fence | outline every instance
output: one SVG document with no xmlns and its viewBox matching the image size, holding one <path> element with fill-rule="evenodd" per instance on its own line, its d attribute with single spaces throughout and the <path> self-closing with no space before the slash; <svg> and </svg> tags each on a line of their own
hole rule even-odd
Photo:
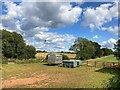
<svg viewBox="0 0 120 90">
<path fill-rule="evenodd" d="M 120 63 L 118 62 L 108 62 L 96 61 L 92 61 L 87 60 L 83 61 L 83 64 L 82 65 L 94 67 L 101 67 L 114 68 L 120 68 Z"/>
</svg>

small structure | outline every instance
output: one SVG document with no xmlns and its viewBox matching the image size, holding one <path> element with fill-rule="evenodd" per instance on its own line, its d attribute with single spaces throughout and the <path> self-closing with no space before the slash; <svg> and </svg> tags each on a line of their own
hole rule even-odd
<svg viewBox="0 0 120 90">
<path fill-rule="evenodd" d="M 62 55 L 54 54 L 48 54 L 48 63 L 49 65 L 56 64 L 61 64 L 62 62 Z"/>
<path fill-rule="evenodd" d="M 70 67 L 71 68 L 80 66 L 82 63 L 82 61 L 80 60 L 63 60 L 63 66 L 66 67 Z"/>
</svg>

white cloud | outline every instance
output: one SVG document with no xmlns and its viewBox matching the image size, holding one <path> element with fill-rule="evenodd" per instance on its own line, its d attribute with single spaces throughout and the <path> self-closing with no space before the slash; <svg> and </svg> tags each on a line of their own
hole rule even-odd
<svg viewBox="0 0 120 90">
<path fill-rule="evenodd" d="M 21 4 L 23 6 L 21 7 L 23 19 L 22 20 L 21 28 L 24 30 L 28 30 L 32 28 L 39 27 L 37 26 L 42 26 L 46 27 L 53 28 L 64 26 L 71 24 L 73 24 L 78 21 L 78 17 L 79 17 L 82 11 L 83 10 L 79 7 L 75 7 L 73 9 L 71 4 L 70 6 L 70 3 L 64 2 L 65 3 L 61 2 L 46 2 L 48 3 L 44 2 L 33 2 L 31 3 L 29 2 L 25 3 L 25 2 Z"/>
<path fill-rule="evenodd" d="M 19 5 L 17 5 L 14 3 L 10 1 L 9 2 L 5 2 L 6 8 L 8 8 L 7 13 L 6 15 L 2 15 L 2 26 L 9 30 L 15 31 L 21 34 L 24 38 L 27 44 L 35 46 L 38 49 L 51 51 L 60 51 L 67 50 L 66 46 L 67 44 L 72 42 L 75 38 L 74 36 L 68 34 L 64 34 L 62 35 L 55 32 L 50 32 L 50 30 L 48 29 L 53 28 L 62 27 L 67 25 L 76 23 L 78 21 L 78 17 L 79 17 L 82 11 L 83 10 L 79 7 L 74 7 L 73 9 L 69 2 L 65 2 L 27 2 L 23 2 Z M 47 41 L 45 44 L 44 40 L 48 40 Z"/>
<path fill-rule="evenodd" d="M 113 20 L 113 18 L 118 18 L 118 3 L 116 2 L 113 4 L 109 4 L 111 3 L 105 4 L 103 4 L 98 7 L 94 8 L 86 8 L 86 9 L 83 13 L 83 20 L 81 24 L 83 27 L 87 27 L 87 26 L 91 28 L 93 30 L 95 28 L 101 29 L 99 28 L 102 27 L 104 24 L 109 22 Z"/>
<path fill-rule="evenodd" d="M 96 35 L 92 38 L 95 39 L 99 38 L 98 37 L 98 35 Z"/>
<path fill-rule="evenodd" d="M 101 43 L 101 45 L 102 47 L 113 48 L 115 43 L 118 41 L 112 38 L 111 38 L 107 41 L 105 41 Z"/>
<path fill-rule="evenodd" d="M 112 26 L 108 27 L 101 27 L 100 30 L 106 30 L 111 32 L 117 35 L 118 35 L 118 33 L 119 27 L 117 26 Z"/>
</svg>

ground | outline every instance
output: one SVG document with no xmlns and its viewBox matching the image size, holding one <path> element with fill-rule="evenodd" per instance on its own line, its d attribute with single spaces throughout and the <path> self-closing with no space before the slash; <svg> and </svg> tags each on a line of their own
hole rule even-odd
<svg viewBox="0 0 120 90">
<path fill-rule="evenodd" d="M 118 59 L 117 61 L 116 57 L 113 56 L 115 55 L 108 55 L 110 56 L 106 56 L 99 58 L 94 59 L 90 59 L 90 60 L 95 61 L 108 62 L 118 62 Z"/>
<path fill-rule="evenodd" d="M 110 77 L 111 79 L 113 75 L 114 77 L 116 70 L 115 72 L 112 70 L 111 69 L 99 68 L 92 67 L 82 66 L 75 68 L 66 68 L 58 66 L 48 66 L 47 64 L 43 63 L 37 63 L 33 64 L 11 64 L 7 65 L 4 64 L 2 68 L 3 71 L 2 76 L 2 81 L 3 79 L 2 86 L 4 88 L 102 88 L 103 86 Z"/>
</svg>

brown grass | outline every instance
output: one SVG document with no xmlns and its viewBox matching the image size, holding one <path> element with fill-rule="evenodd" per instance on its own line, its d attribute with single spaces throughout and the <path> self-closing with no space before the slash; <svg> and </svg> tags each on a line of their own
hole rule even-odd
<svg viewBox="0 0 120 90">
<path fill-rule="evenodd" d="M 50 53 L 37 53 L 36 56 L 37 58 L 44 57 L 44 58 Z M 58 54 L 62 54 L 66 55 L 70 58 L 75 58 L 76 56 L 76 54 L 72 54 L 60 53 L 56 53 Z"/>
<path fill-rule="evenodd" d="M 102 85 L 105 80 L 107 80 L 113 76 L 114 76 L 114 74 L 105 72 L 103 73 L 102 74 L 101 68 L 97 68 L 93 67 L 82 66 L 75 68 L 67 68 L 55 66 L 49 66 L 43 63 L 38 63 L 34 64 L 21 64 L 7 65 L 3 65 L 3 69 L 2 77 L 3 75 L 3 80 L 2 84 L 3 88 L 38 88 L 102 88 Z"/>
</svg>

